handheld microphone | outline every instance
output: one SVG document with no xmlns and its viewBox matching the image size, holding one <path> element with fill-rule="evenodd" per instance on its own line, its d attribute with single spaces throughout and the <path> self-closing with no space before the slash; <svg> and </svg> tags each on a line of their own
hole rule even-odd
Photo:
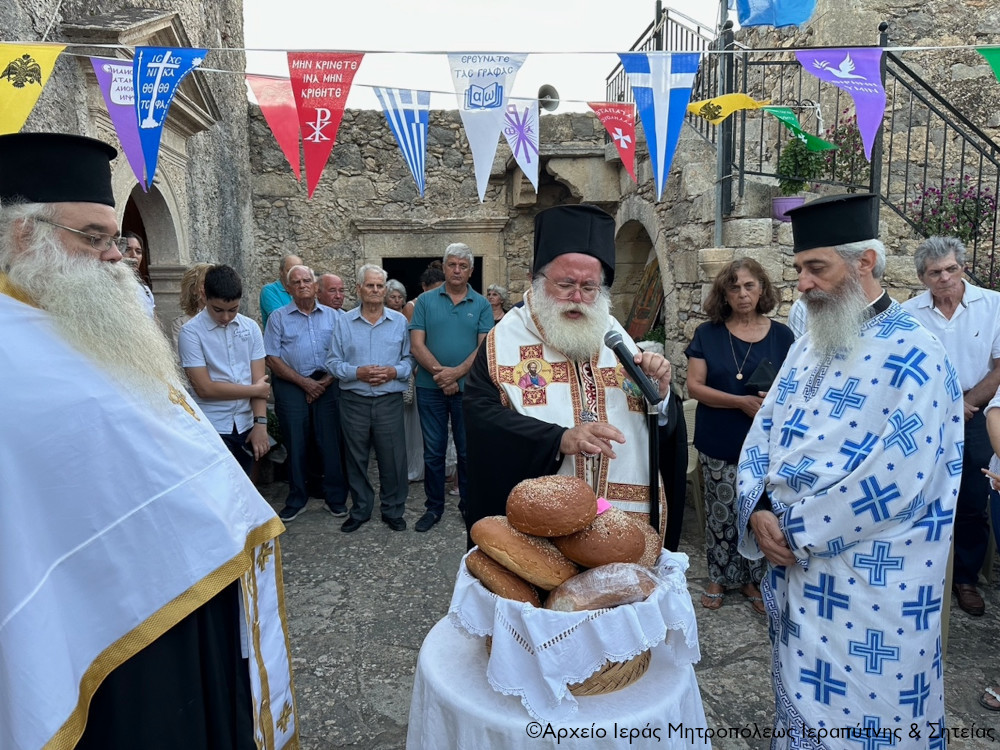
<svg viewBox="0 0 1000 750">
<path fill-rule="evenodd" d="M 612 349 L 631 380 L 638 386 L 646 400 L 654 406 L 663 400 L 659 393 L 658 385 L 651 380 L 639 367 L 634 361 L 634 354 L 629 351 L 621 334 L 614 330 L 609 330 L 604 337 L 604 344 Z"/>
</svg>

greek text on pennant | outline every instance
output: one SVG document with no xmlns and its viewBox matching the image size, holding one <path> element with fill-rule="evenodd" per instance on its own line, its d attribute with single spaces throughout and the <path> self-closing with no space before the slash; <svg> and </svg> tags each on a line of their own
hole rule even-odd
<svg viewBox="0 0 1000 750">
<path fill-rule="evenodd" d="M 734 112 L 741 110 L 756 110 L 769 103 L 769 101 L 758 102 L 748 95 L 741 93 L 731 93 L 722 95 L 711 99 L 690 103 L 687 108 L 688 113 L 704 118 L 713 125 L 718 125 Z"/>
<path fill-rule="evenodd" d="M 425 192 L 425 174 L 426 146 L 431 92 L 391 88 L 375 87 L 375 93 L 381 104 L 391 131 L 395 137 L 406 162 L 413 176 L 421 198 Z"/>
<path fill-rule="evenodd" d="M 635 171 L 635 105 L 628 103 L 602 102 L 589 102 L 588 105 L 594 112 L 607 131 L 617 149 L 623 164 L 633 182 L 637 182 Z"/>
<path fill-rule="evenodd" d="M 647 53 L 618 53 L 628 78 L 642 123 L 650 155 L 655 185 L 656 201 L 661 198 L 679 138 L 696 73 L 700 62 L 700 53 L 651 52 Z"/>
<path fill-rule="evenodd" d="M 455 53 L 448 55 L 449 62 L 458 99 L 459 111 L 472 152 L 479 197 L 483 203 L 500 134 L 505 125 L 506 105 L 517 73 L 526 58 L 526 54 L 489 53 L 485 54 Z"/>
<path fill-rule="evenodd" d="M 538 188 L 539 141 L 539 123 L 538 100 L 532 100 L 526 104 L 522 102 L 508 104 L 506 108 L 504 134 L 516 162 L 533 186 L 537 194 Z"/>
<path fill-rule="evenodd" d="M 22 128 L 50 77 L 55 64 L 65 45 L 47 44 L 21 45 L 0 43 L 0 134 L 17 133 Z"/>
<path fill-rule="evenodd" d="M 145 165 L 145 188 L 151 187 L 157 169 L 159 148 L 164 124 L 177 89 L 184 78 L 203 61 L 207 51 L 203 49 L 185 48 L 137 47 L 133 61 L 133 83 L 135 94 L 135 108 Z"/>
<path fill-rule="evenodd" d="M 354 78 L 365 53 L 291 52 L 287 53 L 291 83 L 295 98 L 303 141 L 308 197 L 312 197 L 333 148 L 338 130 L 342 120 L 347 98 Z"/>
<path fill-rule="evenodd" d="M 301 160 L 299 146 L 299 124 L 296 111 L 295 100 L 290 79 L 248 74 L 246 79 L 261 109 L 262 113 L 293 172 L 297 180 L 301 180 Z"/>
<path fill-rule="evenodd" d="M 848 93 L 854 101 L 858 125 L 863 141 L 866 158 L 870 161 L 874 140 L 883 119 L 886 103 L 886 94 L 881 79 L 882 48 L 817 49 L 796 51 L 796 57 L 804 69 L 821 80 L 832 84 Z"/>
<path fill-rule="evenodd" d="M 147 189 L 144 177 L 145 162 L 136 115 L 133 81 L 133 66 L 131 61 L 96 57 L 90 59 L 110 117 L 125 156 L 143 191 Z"/>
</svg>

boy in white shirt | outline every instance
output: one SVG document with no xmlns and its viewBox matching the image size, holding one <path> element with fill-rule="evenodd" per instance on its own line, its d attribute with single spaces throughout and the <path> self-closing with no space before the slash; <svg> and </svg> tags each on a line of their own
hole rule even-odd
<svg viewBox="0 0 1000 750">
<path fill-rule="evenodd" d="M 235 270 L 226 265 L 217 265 L 207 271 L 204 283 L 206 306 L 181 328 L 178 341 L 180 360 L 194 391 L 194 398 L 248 476 L 255 460 L 259 460 L 269 449 L 267 427 L 266 404 L 270 389 L 264 361 L 265 353 L 260 328 L 253 320 L 239 313 L 243 284 Z"/>
</svg>

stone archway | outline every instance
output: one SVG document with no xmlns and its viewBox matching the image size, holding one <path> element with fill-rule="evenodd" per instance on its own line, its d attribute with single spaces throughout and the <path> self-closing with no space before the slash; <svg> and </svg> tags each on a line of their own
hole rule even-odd
<svg viewBox="0 0 1000 750">
<path fill-rule="evenodd" d="M 615 282 L 612 288 L 612 313 L 621 324 L 625 326 L 643 275 L 647 262 L 655 255 L 650 237 L 641 222 L 633 220 L 622 224 L 617 231 L 615 242 L 616 263 L 615 274 Z"/>
</svg>

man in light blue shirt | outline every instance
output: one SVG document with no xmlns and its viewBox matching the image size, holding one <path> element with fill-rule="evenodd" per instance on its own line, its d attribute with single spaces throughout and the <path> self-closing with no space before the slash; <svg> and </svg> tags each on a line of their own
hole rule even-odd
<svg viewBox="0 0 1000 750">
<path fill-rule="evenodd" d="M 403 514 L 408 491 L 407 460 L 403 415 L 403 396 L 412 368 L 407 321 L 403 315 L 384 306 L 386 272 L 376 265 L 365 265 L 358 272 L 357 295 L 362 304 L 336 319 L 326 369 L 340 380 L 341 396 L 340 408 L 348 481 L 354 501 L 350 516 L 340 529 L 347 533 L 353 532 L 370 519 L 374 505 L 374 489 L 368 477 L 369 454 L 374 446 L 379 473 L 381 518 L 393 531 L 406 530 Z"/>
<path fill-rule="evenodd" d="M 479 345 L 493 326 L 492 309 L 487 299 L 469 287 L 474 261 L 470 247 L 461 243 L 452 243 L 446 250 L 443 260 L 445 284 L 418 296 L 410 326 L 411 350 L 419 366 L 416 375 L 416 395 L 424 446 L 426 511 L 414 526 L 417 532 L 426 532 L 439 521 L 444 511 L 444 475 L 449 419 L 456 449 L 458 485 L 460 496 L 459 509 L 464 515 L 466 490 L 466 438 L 462 410 L 462 394 L 465 376 L 473 363 Z"/>
<path fill-rule="evenodd" d="M 178 347 L 180 360 L 194 391 L 194 398 L 248 476 L 255 460 L 259 460 L 269 449 L 267 429 L 266 402 L 270 392 L 264 359 L 265 355 L 261 332 L 256 322 L 238 312 L 242 295 L 242 282 L 235 270 L 225 264 L 208 269 L 204 282 L 206 306 L 180 329 Z"/>
<path fill-rule="evenodd" d="M 293 300 L 288 288 L 288 274 L 291 268 L 298 265 L 303 265 L 302 259 L 294 255 L 286 255 L 279 263 L 279 279 L 264 286 L 261 290 L 259 297 L 259 304 L 262 321 L 262 327 L 266 328 L 268 318 L 275 310 L 288 304 Z"/>
<path fill-rule="evenodd" d="M 316 302 L 316 276 L 307 266 L 297 265 L 290 269 L 288 275 L 293 302 L 274 311 L 269 318 L 264 335 L 266 362 L 272 372 L 275 407 L 288 455 L 289 475 L 289 492 L 285 506 L 277 515 L 286 522 L 292 521 L 305 507 L 308 499 L 306 483 L 308 443 L 311 424 L 313 429 L 323 468 L 323 494 L 327 510 L 337 517 L 345 517 L 347 491 L 340 459 L 339 389 L 333 377 L 324 369 L 334 324 L 340 313 Z"/>
</svg>

